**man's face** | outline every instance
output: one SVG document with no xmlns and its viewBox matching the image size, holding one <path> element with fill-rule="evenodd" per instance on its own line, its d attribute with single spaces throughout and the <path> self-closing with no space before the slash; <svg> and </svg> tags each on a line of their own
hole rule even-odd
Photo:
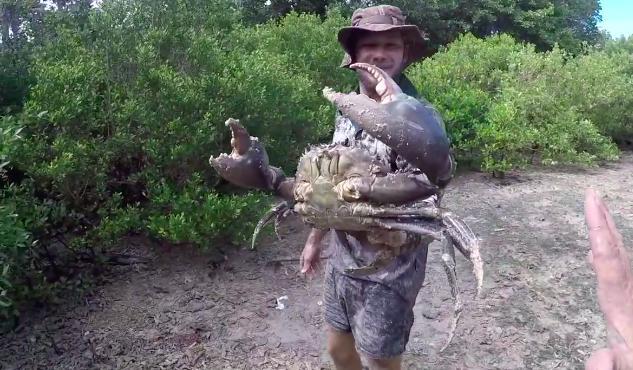
<svg viewBox="0 0 633 370">
<path fill-rule="evenodd" d="M 399 30 L 392 30 L 381 32 L 369 32 L 360 36 L 356 44 L 355 57 L 355 62 L 361 62 L 375 65 L 383 70 L 393 78 L 402 70 L 404 58 L 404 43 L 401 34 Z"/>
</svg>

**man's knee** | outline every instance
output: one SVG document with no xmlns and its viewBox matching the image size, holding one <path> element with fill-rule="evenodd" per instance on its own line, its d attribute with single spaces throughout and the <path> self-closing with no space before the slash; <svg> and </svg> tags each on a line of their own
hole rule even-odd
<svg viewBox="0 0 633 370">
<path fill-rule="evenodd" d="M 355 348 L 354 339 L 351 333 L 342 332 L 332 328 L 331 327 L 328 333 L 327 348 L 328 353 L 336 364 L 354 364 L 359 362 L 359 356 Z"/>
<path fill-rule="evenodd" d="M 368 364 L 370 370 L 401 370 L 401 357 L 397 355 L 397 357 L 381 359 L 367 359 Z"/>
<path fill-rule="evenodd" d="M 331 344 L 328 344 L 327 350 L 330 356 L 334 361 L 336 363 L 348 363 L 354 361 L 358 356 L 354 348 L 336 346 Z"/>
<path fill-rule="evenodd" d="M 327 343 L 327 350 L 329 354 L 335 361 L 339 362 L 347 362 L 354 359 L 357 356 L 354 345 L 350 345 L 348 341 L 341 341 L 334 338 L 330 338 Z"/>
</svg>

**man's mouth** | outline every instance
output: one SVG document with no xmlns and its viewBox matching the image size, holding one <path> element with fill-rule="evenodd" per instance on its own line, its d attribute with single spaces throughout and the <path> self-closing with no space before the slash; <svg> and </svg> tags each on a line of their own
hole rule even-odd
<svg viewBox="0 0 633 370">
<path fill-rule="evenodd" d="M 375 65 L 379 68 L 383 70 L 388 70 L 392 68 L 392 66 L 387 66 L 379 65 Z"/>
</svg>

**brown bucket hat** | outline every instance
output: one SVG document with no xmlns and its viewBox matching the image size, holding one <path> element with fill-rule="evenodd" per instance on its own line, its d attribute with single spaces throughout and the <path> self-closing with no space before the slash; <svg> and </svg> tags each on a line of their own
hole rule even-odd
<svg viewBox="0 0 633 370">
<path fill-rule="evenodd" d="M 351 26 L 340 29 L 338 35 L 338 41 L 346 52 L 341 67 L 349 67 L 353 62 L 351 55 L 354 53 L 354 44 L 358 33 L 367 31 L 374 32 L 386 31 L 396 29 L 401 30 L 405 46 L 405 55 L 404 68 L 424 57 L 427 46 L 426 40 L 424 35 L 416 25 L 405 25 L 405 17 L 401 10 L 397 7 L 389 5 L 380 5 L 371 7 L 358 9 L 353 13 L 352 18 Z"/>
</svg>

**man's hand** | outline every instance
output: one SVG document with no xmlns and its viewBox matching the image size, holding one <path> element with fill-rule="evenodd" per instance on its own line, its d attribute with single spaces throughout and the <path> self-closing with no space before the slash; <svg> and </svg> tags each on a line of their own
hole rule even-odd
<svg viewBox="0 0 633 370">
<path fill-rule="evenodd" d="M 300 260 L 301 273 L 311 276 L 317 272 L 320 266 L 320 255 L 322 247 L 322 240 L 327 231 L 316 229 L 313 228 L 306 241 Z"/>
<path fill-rule="evenodd" d="M 607 322 L 609 347 L 595 352 L 586 363 L 586 369 L 595 370 L 633 370 L 633 274 L 628 256 L 621 237 L 605 204 L 594 190 L 589 189 L 586 193 L 585 204 L 585 216 L 589 231 L 591 250 L 589 254 L 589 259 L 596 274 L 597 282 L 597 293 L 600 307 Z"/>
</svg>

